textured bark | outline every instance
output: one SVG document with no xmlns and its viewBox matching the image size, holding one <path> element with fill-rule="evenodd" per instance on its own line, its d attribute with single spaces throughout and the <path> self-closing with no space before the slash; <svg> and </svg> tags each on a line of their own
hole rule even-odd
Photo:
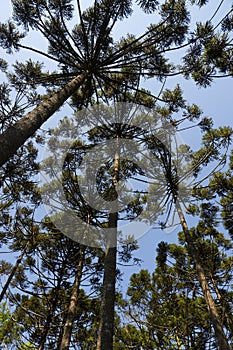
<svg viewBox="0 0 233 350">
<path fill-rule="evenodd" d="M 0 136 L 0 166 L 7 162 L 25 142 L 28 139 L 40 128 L 42 124 L 48 120 L 63 104 L 82 84 L 85 78 L 85 74 L 81 74 L 73 79 L 68 83 L 61 89 L 56 92 L 50 97 L 41 103 L 31 111 L 11 126 L 4 132 Z"/>
<path fill-rule="evenodd" d="M 79 262 L 78 262 L 76 274 L 74 283 L 71 294 L 70 301 L 66 317 L 62 335 L 61 343 L 59 347 L 59 350 L 69 350 L 70 346 L 71 334 L 72 334 L 73 324 L 75 318 L 78 301 L 79 295 L 79 291 L 82 274 L 85 252 L 85 247 L 81 245 L 80 249 Z"/>
<path fill-rule="evenodd" d="M 226 319 L 226 323 L 233 337 L 233 318 L 231 312 L 230 307 L 222 295 L 217 285 L 217 283 L 213 277 L 211 277 L 212 283 L 217 296 L 219 301 L 220 301 L 221 305 L 222 305 L 224 318 Z"/>
<path fill-rule="evenodd" d="M 100 318 L 99 328 L 98 331 L 97 350 L 112 350 L 113 348 L 114 319 L 115 290 L 116 270 L 116 256 L 117 248 L 115 247 L 107 246 L 104 264 L 104 275 L 102 297 L 101 303 Z M 116 243 L 117 223 L 117 213 L 111 213 L 109 220 L 109 227 L 116 231 L 114 235 L 112 233 L 111 246 L 114 240 Z"/>
<path fill-rule="evenodd" d="M 108 234 L 107 241 L 105 258 L 104 265 L 104 272 L 103 287 L 101 304 L 100 315 L 100 321 L 99 325 L 98 334 L 97 345 L 96 350 L 113 350 L 114 323 L 114 316 L 115 294 L 116 272 L 117 239 L 118 210 L 118 204 L 116 203 L 112 213 L 109 214 L 108 226 L 110 230 Z M 117 137 L 116 143 L 116 147 L 114 161 L 114 168 L 113 183 L 117 193 L 117 189 L 119 178 L 119 166 L 120 156 L 118 139 Z"/>
<path fill-rule="evenodd" d="M 200 256 L 198 251 L 194 244 L 189 232 L 188 226 L 184 217 L 183 212 L 181 208 L 178 199 L 176 202 L 176 207 L 185 237 L 186 242 L 191 255 L 194 261 L 198 279 L 203 293 L 204 295 L 207 306 L 215 333 L 216 340 L 218 344 L 218 350 L 230 350 L 230 347 L 223 329 L 222 323 L 219 315 L 212 295 L 210 289 L 204 270 L 202 266 Z"/>
</svg>

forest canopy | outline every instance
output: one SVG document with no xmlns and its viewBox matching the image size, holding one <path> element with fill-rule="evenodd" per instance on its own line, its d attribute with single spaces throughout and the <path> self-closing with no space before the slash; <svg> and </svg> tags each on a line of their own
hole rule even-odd
<svg viewBox="0 0 233 350">
<path fill-rule="evenodd" d="M 196 93 L 203 97 L 222 80 L 228 90 L 233 74 L 232 32 L 233 28 L 233 4 L 227 0 L 217 2 L 186 0 L 95 0 L 86 2 L 78 0 L 10 0 L 11 15 L 0 23 L 0 140 L 0 228 L 1 247 L 0 336 L 0 349 L 83 349 L 109 350 L 114 349 L 216 349 L 230 350 L 233 345 L 232 288 L 232 234 L 233 164 L 231 119 L 220 117 L 225 109 L 231 117 L 230 100 L 228 106 L 220 106 L 214 116 L 206 116 L 205 108 L 198 106 Z M 153 241 L 140 248 L 140 240 L 149 228 Z M 153 251 L 154 257 L 147 266 L 140 257 L 141 248 L 144 256 Z M 133 273 L 127 282 L 127 266 Z M 218 90 L 217 100 L 226 92 Z"/>
</svg>

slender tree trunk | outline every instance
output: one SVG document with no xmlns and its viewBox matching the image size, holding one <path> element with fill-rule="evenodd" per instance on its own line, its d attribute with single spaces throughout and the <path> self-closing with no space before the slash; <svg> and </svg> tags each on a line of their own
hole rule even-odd
<svg viewBox="0 0 233 350">
<path fill-rule="evenodd" d="M 108 226 L 110 230 L 109 231 L 107 239 L 106 251 L 104 265 L 104 274 L 102 296 L 100 314 L 100 321 L 99 325 L 98 334 L 97 345 L 96 350 L 113 350 L 114 323 L 114 317 L 115 295 L 116 271 L 117 240 L 118 209 L 118 205 L 116 202 L 114 209 L 109 215 L 109 219 Z M 114 161 L 114 168 L 113 183 L 115 188 L 116 194 L 119 178 L 119 163 L 120 159 L 119 144 L 117 137 L 116 143 L 116 147 Z"/>
<path fill-rule="evenodd" d="M 55 316 L 55 312 L 57 307 L 60 295 L 61 287 L 64 276 L 64 268 L 66 268 L 66 264 L 64 263 L 57 280 L 57 284 L 53 289 L 52 294 L 52 298 L 48 313 L 46 319 L 44 327 L 41 334 L 40 342 L 38 348 L 38 350 L 46 350 L 46 341 L 48 337 L 48 335 L 52 325 L 53 317 Z"/>
<path fill-rule="evenodd" d="M 221 294 L 217 285 L 217 283 L 213 277 L 211 277 L 212 282 L 214 289 L 221 304 L 223 309 L 223 314 L 226 320 L 227 325 L 231 333 L 231 334 L 233 338 L 233 320 L 232 315 L 229 311 L 230 308 L 228 304 L 224 298 Z"/>
<path fill-rule="evenodd" d="M 25 142 L 28 139 L 40 128 L 42 124 L 50 118 L 63 104 L 82 84 L 85 78 L 85 74 L 81 74 L 73 79 L 68 83 L 61 89 L 56 92 L 50 97 L 41 103 L 31 111 L 11 126 L 4 132 L 0 136 L 0 166 L 7 162 Z"/>
<path fill-rule="evenodd" d="M 26 252 L 27 245 L 26 245 L 22 252 L 16 261 L 15 265 L 13 267 L 3 288 L 0 294 L 0 304 L 2 300 L 3 299 L 6 292 L 19 266 Z"/>
<path fill-rule="evenodd" d="M 49 312 L 47 316 L 45 324 L 41 334 L 40 343 L 38 347 L 38 350 L 42 350 L 46 349 L 45 346 L 46 341 L 48 336 L 55 310 L 57 305 L 59 292 L 60 290 L 61 280 L 59 280 L 59 282 L 55 289 L 54 291 L 53 289 L 53 296 L 52 303 L 49 309 Z"/>
<path fill-rule="evenodd" d="M 178 200 L 176 200 L 176 207 L 185 237 L 186 242 L 191 255 L 194 261 L 198 279 L 201 286 L 202 291 L 204 295 L 207 306 L 215 333 L 215 335 L 218 345 L 218 350 L 230 350 L 230 347 L 223 329 L 221 321 L 212 295 L 210 289 L 205 273 L 201 263 L 200 254 L 195 245 L 190 235 L 188 227 L 182 210 L 180 204 Z"/>
<path fill-rule="evenodd" d="M 72 334 L 73 324 L 75 318 L 78 301 L 79 295 L 79 291 L 82 274 L 83 267 L 85 254 L 85 247 L 81 245 L 80 250 L 79 261 L 77 267 L 74 284 L 72 290 L 70 301 L 66 317 L 62 335 L 61 343 L 59 347 L 59 350 L 69 350 L 70 346 L 71 334 Z"/>
<path fill-rule="evenodd" d="M 97 345 L 96 350 L 112 350 L 113 348 L 114 319 L 115 292 L 116 272 L 116 256 L 117 248 L 111 245 L 116 241 L 117 233 L 117 229 L 118 213 L 111 213 L 109 219 L 109 227 L 115 232 L 110 235 L 112 236 L 109 240 L 106 250 L 104 265 L 104 272 L 103 287 L 101 304 L 100 315 L 100 321 L 99 325 L 98 334 Z"/>
</svg>

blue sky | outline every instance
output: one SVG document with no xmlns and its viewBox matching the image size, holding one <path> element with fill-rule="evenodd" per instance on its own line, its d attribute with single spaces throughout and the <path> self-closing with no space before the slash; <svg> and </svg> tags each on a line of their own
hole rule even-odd
<svg viewBox="0 0 233 350">
<path fill-rule="evenodd" d="M 216 126 L 228 125 L 232 127 L 233 111 L 233 101 L 232 96 L 233 86 L 233 82 L 232 78 L 228 78 L 216 79 L 209 88 L 199 88 L 190 80 L 186 80 L 182 78 L 173 77 L 168 80 L 167 87 L 172 89 L 179 82 L 184 93 L 184 97 L 191 103 L 196 103 L 203 111 L 205 115 L 213 118 Z M 151 230 L 138 240 L 140 248 L 137 255 L 144 260 L 142 268 L 149 268 L 150 270 L 154 268 L 155 250 L 158 243 L 162 240 L 170 242 L 176 241 L 177 233 L 177 229 L 170 233 L 163 232 L 159 230 Z M 147 16 L 143 15 L 139 11 L 135 11 L 135 16 L 118 24 L 114 32 L 116 37 L 120 37 L 127 32 L 139 34 L 154 20 L 154 15 Z M 43 57 L 37 57 L 27 52 L 23 51 L 13 56 L 6 55 L 0 47 L 0 54 L 3 58 L 12 62 L 17 58 L 20 60 L 25 60 L 29 58 L 43 60 Z M 212 1 L 205 9 L 201 11 L 197 8 L 195 9 L 196 21 L 204 20 L 211 17 L 215 9 Z M 0 21 L 5 21 L 11 14 L 11 0 L 2 0 L 0 15 Z M 191 145 L 198 146 L 199 142 L 196 134 L 191 131 L 182 136 L 186 142 L 191 142 Z M 39 35 L 35 34 L 26 41 L 33 46 L 35 43 L 38 48 L 43 48 L 44 44 Z M 231 2 L 226 0 L 219 14 L 215 19 L 216 24 L 225 12 Z M 134 267 L 125 269 L 127 276 L 136 270 Z M 153 86 L 153 82 L 150 82 L 150 88 L 153 93 L 153 89 L 159 89 L 159 85 Z M 62 115 L 69 114 L 70 110 L 68 107 L 62 110 Z M 89 1 L 84 1 L 86 6 L 93 2 Z M 45 64 L 51 65 L 51 63 L 45 61 Z M 53 117 L 48 124 L 51 125 Z M 216 1 L 215 6 L 219 3 Z"/>
</svg>

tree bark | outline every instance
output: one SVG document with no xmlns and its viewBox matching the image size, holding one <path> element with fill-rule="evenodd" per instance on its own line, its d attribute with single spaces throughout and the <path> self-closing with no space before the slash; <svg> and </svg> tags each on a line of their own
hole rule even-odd
<svg viewBox="0 0 233 350">
<path fill-rule="evenodd" d="M 188 226 L 186 221 L 178 199 L 176 201 L 176 208 L 185 237 L 186 242 L 191 255 L 194 261 L 198 279 L 205 299 L 215 333 L 215 335 L 218 345 L 218 350 L 230 350 L 230 347 L 223 329 L 221 320 L 219 315 L 212 295 L 210 289 L 204 270 L 200 261 L 200 256 L 198 251 L 194 244 L 195 244 L 192 239 L 189 232 Z"/>
<path fill-rule="evenodd" d="M 97 345 L 96 350 L 113 350 L 114 322 L 114 317 L 115 295 L 116 271 L 117 241 L 118 210 L 118 202 L 113 207 L 113 211 L 109 215 L 109 219 L 108 224 L 109 230 L 107 239 L 106 250 L 104 265 L 104 274 L 102 296 L 100 312 L 100 321 L 99 325 L 98 334 Z M 119 173 L 120 155 L 118 137 L 116 140 L 116 147 L 114 159 L 114 173 L 112 178 L 116 193 L 119 179 Z"/>
<path fill-rule="evenodd" d="M 219 301 L 221 303 L 223 310 L 223 314 L 226 320 L 227 325 L 233 337 L 233 319 L 231 313 L 228 311 L 230 311 L 230 307 L 224 298 L 221 294 L 221 293 L 217 285 L 217 283 L 213 277 L 213 275 L 211 278 L 213 286 Z"/>
<path fill-rule="evenodd" d="M 77 267 L 74 284 L 72 290 L 70 301 L 66 317 L 62 335 L 61 343 L 59 347 L 59 350 L 69 350 L 70 346 L 71 334 L 72 334 L 73 324 L 75 318 L 78 301 L 80 284 L 81 280 L 84 261 L 85 251 L 85 247 L 81 245 L 80 249 L 80 253 L 79 260 Z"/>
<path fill-rule="evenodd" d="M 58 277 L 57 281 L 57 285 L 52 289 L 52 294 L 51 292 L 52 299 L 50 305 L 49 307 L 48 305 L 48 311 L 44 326 L 41 333 L 40 342 L 38 346 L 38 350 L 42 350 L 46 349 L 46 341 L 48 336 L 51 329 L 53 318 L 55 316 L 55 312 L 58 304 L 61 287 L 61 285 L 63 278 L 63 273 L 61 272 Z"/>
<path fill-rule="evenodd" d="M 57 305 L 58 299 L 58 294 L 60 290 L 60 282 L 62 281 L 59 281 L 58 285 L 53 291 L 53 299 L 50 307 L 49 310 L 44 327 L 41 333 L 40 344 L 39 342 L 38 350 L 44 350 L 46 345 L 46 342 L 50 329 L 54 314 Z"/>
<path fill-rule="evenodd" d="M 40 128 L 42 124 L 48 120 L 63 104 L 82 84 L 85 78 L 85 74 L 81 74 L 73 79 L 68 83 L 61 89 L 56 92 L 50 97 L 41 103 L 31 111 L 24 116 L 0 135 L 0 166 L 7 162 L 25 142 L 28 139 Z"/>
<path fill-rule="evenodd" d="M 115 292 L 116 270 L 116 258 L 117 248 L 112 246 L 115 240 L 116 243 L 118 213 L 111 213 L 109 219 L 109 225 L 115 232 L 111 234 L 111 238 L 106 249 L 106 252 L 104 264 L 104 272 L 103 287 L 101 304 L 100 315 L 100 321 L 99 325 L 98 334 L 97 345 L 96 350 L 112 350 L 113 348 L 114 319 Z"/>
</svg>

